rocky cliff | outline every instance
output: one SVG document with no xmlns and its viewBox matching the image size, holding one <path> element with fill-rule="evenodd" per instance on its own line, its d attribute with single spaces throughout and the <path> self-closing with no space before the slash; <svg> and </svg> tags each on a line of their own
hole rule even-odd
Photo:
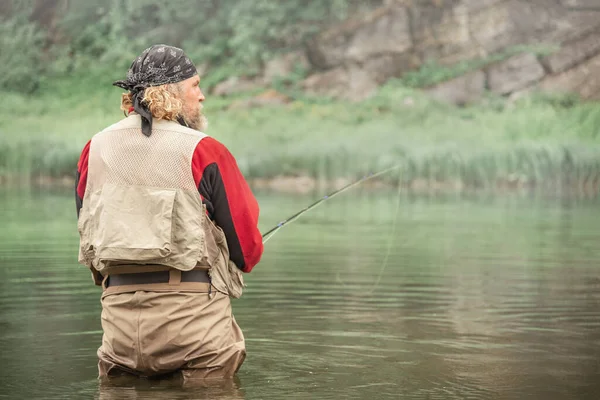
<svg viewBox="0 0 600 400">
<path fill-rule="evenodd" d="M 538 88 L 549 91 L 576 92 L 586 99 L 600 99 L 600 0 L 388 0 L 385 5 L 367 14 L 347 21 L 318 34 L 307 44 L 304 55 L 312 74 L 302 83 L 305 91 L 360 101 L 372 94 L 379 85 L 394 77 L 401 77 L 431 61 L 443 66 L 451 66 L 460 63 L 478 65 L 464 74 L 427 89 L 434 97 L 457 104 L 475 101 L 487 91 L 507 96 Z M 531 50 L 543 47 L 549 51 L 539 52 Z"/>
</svg>

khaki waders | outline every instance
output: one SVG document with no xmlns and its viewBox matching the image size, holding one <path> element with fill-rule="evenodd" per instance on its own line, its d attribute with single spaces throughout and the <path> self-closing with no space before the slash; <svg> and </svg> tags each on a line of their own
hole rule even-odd
<svg viewBox="0 0 600 400">
<path fill-rule="evenodd" d="M 232 314 L 230 297 L 210 287 L 208 282 L 184 282 L 186 273 L 172 269 L 168 274 L 169 282 L 131 285 L 105 286 L 111 280 L 105 278 L 101 318 L 103 333 L 102 344 L 97 353 L 99 358 L 99 376 L 105 378 L 127 374 L 149 377 L 156 377 L 167 374 L 180 373 L 184 381 L 232 377 L 242 365 L 246 355 L 244 337 Z M 128 274 L 130 276 L 137 275 L 137 280 L 146 273 Z M 193 271 L 206 274 L 202 269 Z"/>
</svg>

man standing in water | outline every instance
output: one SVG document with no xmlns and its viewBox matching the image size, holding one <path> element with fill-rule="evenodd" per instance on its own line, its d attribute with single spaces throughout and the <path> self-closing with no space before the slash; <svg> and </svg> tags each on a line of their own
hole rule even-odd
<svg viewBox="0 0 600 400">
<path fill-rule="evenodd" d="M 129 92 L 122 95 L 121 106 L 127 117 L 97 134 L 84 147 L 77 168 L 76 198 L 80 239 L 79 261 L 90 268 L 96 284 L 102 286 L 102 345 L 98 350 L 100 378 L 128 374 L 151 377 L 180 372 L 185 380 L 232 377 L 246 358 L 244 336 L 231 313 L 230 297 L 240 297 L 243 286 L 242 272 L 250 272 L 259 261 L 263 251 L 262 237 L 257 227 L 259 207 L 234 158 L 224 145 L 203 133 L 208 123 L 201 109 L 205 98 L 199 86 L 200 78 L 193 64 L 181 49 L 165 45 L 156 45 L 147 49 L 133 61 L 125 80 L 113 83 Z"/>
</svg>

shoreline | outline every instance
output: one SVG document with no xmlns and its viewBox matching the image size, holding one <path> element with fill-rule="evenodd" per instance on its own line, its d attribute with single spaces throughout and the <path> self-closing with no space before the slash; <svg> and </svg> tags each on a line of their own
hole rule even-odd
<svg viewBox="0 0 600 400">
<path fill-rule="evenodd" d="M 494 183 L 481 186 L 468 185 L 459 180 L 449 181 L 429 181 L 425 179 L 418 178 L 399 186 L 396 182 L 384 181 L 375 179 L 361 183 L 356 188 L 367 189 L 371 191 L 387 191 L 399 188 L 411 193 L 433 194 L 464 193 L 490 193 L 497 194 L 518 192 L 522 193 L 539 192 L 553 193 L 557 195 L 572 194 L 595 197 L 600 194 L 600 182 L 575 182 L 550 185 L 546 184 L 536 185 L 516 179 L 510 180 L 498 180 Z M 286 194 L 307 195 L 313 193 L 323 194 L 333 192 L 355 181 L 347 178 L 319 179 L 307 176 L 277 176 L 272 178 L 246 178 L 251 190 L 272 192 Z M 13 187 L 20 188 L 27 187 L 41 189 L 55 188 L 60 189 L 75 188 L 75 177 L 67 176 L 59 177 L 43 176 L 29 177 L 0 175 L 0 188 L 8 188 Z"/>
</svg>

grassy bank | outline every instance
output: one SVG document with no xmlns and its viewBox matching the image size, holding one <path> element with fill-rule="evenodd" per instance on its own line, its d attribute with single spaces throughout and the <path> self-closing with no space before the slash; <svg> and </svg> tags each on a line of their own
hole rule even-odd
<svg viewBox="0 0 600 400">
<path fill-rule="evenodd" d="M 286 105 L 240 110 L 227 110 L 233 99 L 208 97 L 205 107 L 211 124 L 207 132 L 227 145 L 238 160 L 240 167 L 247 177 L 269 179 L 279 176 L 307 176 L 318 180 L 351 179 L 401 163 L 401 178 L 405 184 L 420 182 L 457 187 L 536 186 L 551 187 L 577 186 L 595 189 L 600 180 L 600 104 L 578 104 L 565 98 L 529 98 L 513 103 L 491 98 L 479 106 L 460 109 L 432 102 L 417 91 L 406 88 L 392 81 L 370 100 L 356 104 L 301 97 Z M 4 181 L 32 182 L 41 176 L 56 178 L 73 176 L 80 149 L 93 134 L 122 117 L 118 107 L 120 91 L 109 83 L 121 76 L 112 72 L 74 77 L 59 81 L 45 82 L 39 94 L 32 97 L 5 93 L 0 111 L 0 175 Z M 385 178 L 397 182 L 396 175 Z"/>
</svg>

